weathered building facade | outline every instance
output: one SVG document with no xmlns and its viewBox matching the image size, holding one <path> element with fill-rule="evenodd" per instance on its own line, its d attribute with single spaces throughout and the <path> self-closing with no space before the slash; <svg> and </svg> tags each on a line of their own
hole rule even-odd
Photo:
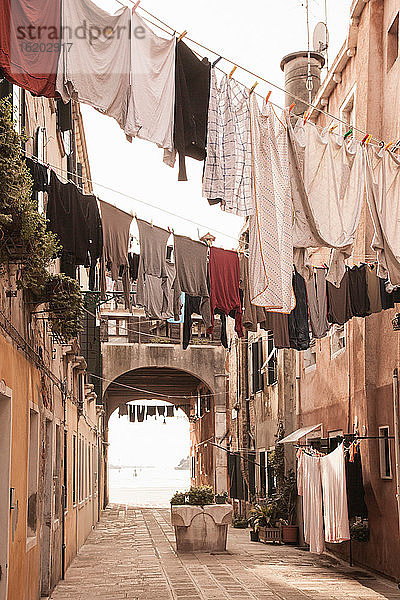
<svg viewBox="0 0 400 600">
<path fill-rule="evenodd" d="M 93 388 L 85 379 L 86 363 L 77 340 L 71 344 L 62 344 L 53 336 L 48 322 L 45 304 L 34 303 L 17 284 L 24 260 L 15 260 L 1 266 L 0 289 L 0 471 L 2 482 L 0 496 L 0 600 L 35 600 L 49 594 L 63 574 L 98 519 L 100 506 L 98 478 L 102 447 L 99 431 L 99 415 Z M 53 166 L 60 180 L 72 179 L 87 192 L 91 191 L 79 176 L 90 176 L 82 119 L 78 105 L 72 106 L 65 122 L 65 109 L 52 100 L 34 97 L 29 93 L 3 81 L 1 85 L 1 97 L 11 95 L 14 107 L 15 127 L 26 136 L 25 153 Z M 45 210 L 46 196 L 40 191 L 37 196 L 39 213 Z M 59 271 L 58 261 L 54 261 L 54 273 Z"/>
</svg>

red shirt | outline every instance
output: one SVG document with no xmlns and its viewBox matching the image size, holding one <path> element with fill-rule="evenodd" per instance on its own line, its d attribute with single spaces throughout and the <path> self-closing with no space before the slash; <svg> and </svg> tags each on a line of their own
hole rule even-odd
<svg viewBox="0 0 400 600">
<path fill-rule="evenodd" d="M 37 95 L 52 98 L 56 97 L 56 74 L 62 39 L 60 39 L 61 21 L 61 0 L 0 0 L 0 65 L 7 80 Z"/>
<path fill-rule="evenodd" d="M 210 247 L 209 263 L 210 297 L 212 326 L 208 332 L 212 331 L 214 324 L 214 312 L 217 308 L 226 315 L 233 311 L 235 315 L 235 330 L 241 338 L 244 336 L 242 321 L 242 309 L 239 291 L 239 258 L 237 252 L 218 248 Z"/>
</svg>

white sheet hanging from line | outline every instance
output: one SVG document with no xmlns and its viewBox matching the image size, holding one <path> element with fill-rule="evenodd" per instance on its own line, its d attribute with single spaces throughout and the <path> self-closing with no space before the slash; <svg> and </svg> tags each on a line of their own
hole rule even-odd
<svg viewBox="0 0 400 600">
<path fill-rule="evenodd" d="M 347 499 L 347 495 L 344 454 L 344 447 L 342 443 L 332 452 L 320 458 L 321 477 L 323 494 L 325 541 L 331 543 L 340 543 L 350 539 Z"/>
<path fill-rule="evenodd" d="M 264 104 L 262 114 L 259 108 L 256 96 L 253 92 L 250 97 L 251 131 L 253 170 L 253 185 L 255 208 L 255 214 L 249 217 L 249 278 L 251 303 L 275 312 L 290 313 L 294 305 L 292 287 L 293 259 L 292 212 L 292 202 L 290 184 L 287 135 L 285 123 L 276 117 L 270 104 Z"/>
<path fill-rule="evenodd" d="M 351 255 L 353 243 L 360 218 L 365 184 L 364 175 L 364 153 L 360 143 L 354 140 L 348 143 L 341 137 L 326 131 L 319 133 L 315 125 L 308 121 L 297 126 L 295 130 L 289 125 L 289 154 L 294 212 L 294 247 L 304 252 L 295 254 L 299 261 L 304 261 L 307 248 L 329 247 L 333 249 L 327 280 L 338 287 L 345 272 L 345 259 Z M 295 266 L 300 273 L 304 273 L 304 262 Z"/>
<path fill-rule="evenodd" d="M 370 147 L 367 152 L 366 161 L 367 200 L 374 227 L 374 234 L 371 246 L 373 250 L 377 252 L 378 268 L 377 275 L 385 279 L 388 277 L 392 285 L 400 285 L 400 236 L 399 232 L 400 214 L 400 161 L 391 153 L 382 149 L 378 151 Z"/>
<path fill-rule="evenodd" d="M 130 91 L 131 41 L 130 43 L 131 12 L 128 7 L 122 8 L 112 15 L 100 8 L 89 0 L 66 0 L 62 4 L 63 42 L 59 60 L 56 84 L 56 88 L 65 103 L 75 96 L 82 102 L 90 105 L 101 112 L 114 118 L 123 129 L 126 121 Z"/>
<path fill-rule="evenodd" d="M 132 31 L 131 48 L 132 88 L 125 131 L 128 138 L 137 137 L 153 142 L 160 147 L 172 151 L 174 146 L 173 141 L 175 93 L 175 53 L 176 41 L 174 36 L 168 39 L 156 35 L 141 17 L 133 10 L 132 15 Z"/>
<path fill-rule="evenodd" d="M 320 554 L 325 550 L 323 523 L 322 500 L 321 470 L 319 458 L 307 455 L 303 452 L 299 455 L 297 473 L 298 493 L 303 499 L 303 514 L 304 536 L 305 541 L 310 545 L 310 552 Z"/>
</svg>

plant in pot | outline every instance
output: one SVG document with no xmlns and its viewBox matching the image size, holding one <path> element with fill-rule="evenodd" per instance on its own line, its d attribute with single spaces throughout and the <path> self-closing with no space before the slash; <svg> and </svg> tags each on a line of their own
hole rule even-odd
<svg viewBox="0 0 400 600">
<path fill-rule="evenodd" d="M 282 529 L 282 542 L 289 544 L 296 544 L 298 540 L 298 527 L 295 523 L 296 517 L 297 495 L 297 487 L 296 476 L 293 470 L 290 470 L 282 479 L 281 484 L 276 495 L 276 500 L 277 510 Z"/>
<path fill-rule="evenodd" d="M 352 540 L 360 542 L 368 542 L 370 538 L 368 519 L 364 519 L 357 517 L 350 527 L 350 535 Z"/>
<path fill-rule="evenodd" d="M 248 526 L 248 521 L 246 517 L 244 515 L 238 514 L 237 516 L 236 514 L 232 521 L 232 525 L 234 528 L 241 529 L 246 529 Z"/>
<path fill-rule="evenodd" d="M 280 537 L 280 528 L 276 528 L 277 514 L 277 509 L 275 501 L 271 498 L 265 502 L 256 504 L 254 508 L 250 512 L 249 524 L 250 524 L 254 533 L 251 537 L 252 540 L 265 542 L 270 541 L 279 541 Z"/>
<path fill-rule="evenodd" d="M 228 500 L 228 494 L 225 490 L 225 492 L 215 494 L 215 503 L 218 504 L 225 504 Z"/>
<path fill-rule="evenodd" d="M 222 505 L 215 504 L 215 492 L 211 486 L 192 487 L 186 492 L 176 492 L 171 500 L 171 521 L 175 531 L 177 552 L 220 552 L 226 550 L 226 545 L 228 525 L 232 520 L 233 507 L 226 503 Z"/>
</svg>

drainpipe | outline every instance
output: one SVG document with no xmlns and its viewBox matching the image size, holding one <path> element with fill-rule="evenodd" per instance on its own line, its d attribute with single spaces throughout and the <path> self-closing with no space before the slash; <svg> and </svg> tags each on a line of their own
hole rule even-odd
<svg viewBox="0 0 400 600">
<path fill-rule="evenodd" d="M 398 513 L 399 525 L 399 533 L 400 531 L 400 451 L 399 428 L 399 403 L 398 380 L 398 370 L 396 367 L 393 372 L 393 388 L 394 410 L 394 430 L 395 452 L 395 460 L 396 482 L 396 496 Z"/>
</svg>

